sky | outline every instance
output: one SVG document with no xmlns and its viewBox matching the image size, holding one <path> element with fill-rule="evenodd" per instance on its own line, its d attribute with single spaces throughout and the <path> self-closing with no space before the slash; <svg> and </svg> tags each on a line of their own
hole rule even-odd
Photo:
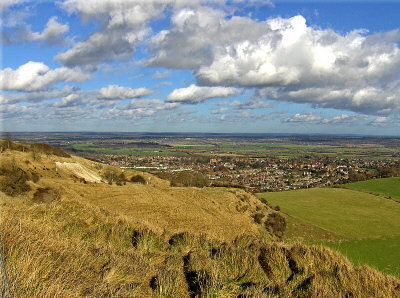
<svg viewBox="0 0 400 298">
<path fill-rule="evenodd" d="M 70 131 L 272 133 L 302 133 L 384 135 L 400 136 L 400 1 L 325 1 L 213 0 L 62 0 L 58 1 L 0 0 L 1 19 L 0 112 L 0 130 L 5 131 Z"/>
</svg>

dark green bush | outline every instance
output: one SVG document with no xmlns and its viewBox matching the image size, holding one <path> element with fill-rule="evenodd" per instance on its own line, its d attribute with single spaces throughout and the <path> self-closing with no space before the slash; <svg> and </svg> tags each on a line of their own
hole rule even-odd
<svg viewBox="0 0 400 298">
<path fill-rule="evenodd" d="M 114 183 L 120 186 L 126 184 L 126 179 L 125 174 L 118 169 L 113 167 L 110 167 L 106 169 L 103 174 L 103 178 L 111 185 Z"/>
<path fill-rule="evenodd" d="M 3 168 L 0 170 L 0 174 L 5 176 L 0 178 L 0 190 L 6 194 L 10 196 L 16 196 L 30 190 L 30 186 L 27 183 L 30 179 L 29 175 L 21 169 L 17 167 L 11 167 L 9 168 Z"/>
<path fill-rule="evenodd" d="M 38 174 L 34 172 L 32 173 L 31 174 L 31 180 L 35 183 L 37 183 L 40 179 L 40 178 L 39 174 Z"/>
<path fill-rule="evenodd" d="M 134 183 L 145 184 L 146 184 L 146 181 L 144 177 L 140 175 L 135 175 L 131 177 L 130 181 Z"/>
<path fill-rule="evenodd" d="M 172 173 L 166 172 L 162 172 L 154 173 L 154 174 L 163 179 L 169 180 L 171 184 L 171 186 L 180 187 L 205 187 L 210 185 L 210 182 L 207 176 L 203 174 L 198 172 L 186 171 L 182 171 L 180 172 L 176 172 Z"/>
<path fill-rule="evenodd" d="M 286 220 L 283 216 L 276 212 L 270 214 L 265 222 L 265 226 L 268 231 L 276 236 L 281 239 L 283 236 L 287 225 Z"/>
<path fill-rule="evenodd" d="M 263 219 L 265 216 L 262 212 L 258 212 L 256 213 L 252 216 L 254 220 L 257 224 L 261 224 Z"/>
</svg>

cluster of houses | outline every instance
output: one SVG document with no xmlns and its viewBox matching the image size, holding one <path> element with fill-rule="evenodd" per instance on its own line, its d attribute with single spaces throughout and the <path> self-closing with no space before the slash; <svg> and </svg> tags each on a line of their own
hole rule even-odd
<svg viewBox="0 0 400 298">
<path fill-rule="evenodd" d="M 387 160 L 350 159 L 335 157 L 321 157 L 315 156 L 311 157 L 287 159 L 239 157 L 213 157 L 183 156 L 144 156 L 101 154 L 95 158 L 104 163 L 134 170 L 149 171 L 167 171 L 171 172 L 184 171 L 195 171 L 207 175 L 211 181 L 217 181 L 228 182 L 237 185 L 241 185 L 251 191 L 257 192 L 266 191 L 280 191 L 305 188 L 329 186 L 348 182 L 350 173 L 366 173 L 372 169 L 382 167 L 399 166 L 398 162 Z"/>
</svg>

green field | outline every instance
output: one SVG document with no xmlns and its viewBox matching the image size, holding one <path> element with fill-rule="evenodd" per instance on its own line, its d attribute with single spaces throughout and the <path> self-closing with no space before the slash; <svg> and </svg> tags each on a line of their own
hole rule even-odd
<svg viewBox="0 0 400 298">
<path fill-rule="evenodd" d="M 363 192 L 340 188 L 313 189 L 289 191 L 285 192 L 259 194 L 259 197 L 265 199 L 274 205 L 279 205 L 282 211 L 286 216 L 288 224 L 285 239 L 315 244 L 322 244 L 333 248 L 348 256 L 356 264 L 367 264 L 387 273 L 400 276 L 400 204 L 395 201 Z"/>
<path fill-rule="evenodd" d="M 370 180 L 347 184 L 343 185 L 344 188 L 346 188 L 369 193 L 378 194 L 383 196 L 392 198 L 396 200 L 400 201 L 400 177 L 395 177 L 391 178 L 386 178 Z"/>
<path fill-rule="evenodd" d="M 321 242 L 320 244 L 324 245 L 339 251 L 350 259 L 355 265 L 367 264 L 389 274 L 391 274 L 400 277 L 400 236 L 380 239 L 370 239 L 335 242 Z"/>
</svg>

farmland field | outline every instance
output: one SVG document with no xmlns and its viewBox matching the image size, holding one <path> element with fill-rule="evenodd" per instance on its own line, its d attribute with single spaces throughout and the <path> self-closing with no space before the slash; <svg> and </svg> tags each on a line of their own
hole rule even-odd
<svg viewBox="0 0 400 298">
<path fill-rule="evenodd" d="M 273 205 L 279 205 L 287 220 L 288 224 L 285 239 L 291 241 L 300 241 L 312 244 L 322 244 L 340 251 L 356 264 L 367 264 L 387 273 L 400 276 L 400 204 L 384 197 L 353 190 L 340 188 L 314 188 L 316 189 L 299 190 L 283 192 L 258 194 L 260 198 L 265 199 Z"/>
<path fill-rule="evenodd" d="M 370 193 L 377 194 L 392 198 L 396 200 L 400 201 L 400 177 L 393 177 L 391 178 L 386 178 L 370 180 L 347 184 L 343 185 L 344 188 L 356 190 Z"/>
<path fill-rule="evenodd" d="M 367 264 L 380 270 L 386 273 L 400 277 L 400 266 L 399 262 L 400 258 L 400 236 L 394 236 L 396 237 L 383 238 L 345 241 L 329 242 L 327 241 L 319 243 L 339 251 L 350 259 L 355 265 Z"/>
</svg>

